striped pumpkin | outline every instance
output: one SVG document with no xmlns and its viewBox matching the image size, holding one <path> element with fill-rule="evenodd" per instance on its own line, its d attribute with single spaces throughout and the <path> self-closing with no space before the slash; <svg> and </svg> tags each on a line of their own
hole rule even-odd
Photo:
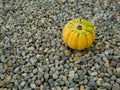
<svg viewBox="0 0 120 90">
<path fill-rule="evenodd" d="M 63 29 L 62 33 L 63 37 L 63 40 L 66 45 L 73 49 L 83 50 L 84 49 L 90 47 L 93 42 L 95 39 L 95 33 L 93 25 L 89 22 L 84 19 L 82 19 L 82 20 L 78 18 L 79 19 L 72 20 L 67 23 Z"/>
</svg>

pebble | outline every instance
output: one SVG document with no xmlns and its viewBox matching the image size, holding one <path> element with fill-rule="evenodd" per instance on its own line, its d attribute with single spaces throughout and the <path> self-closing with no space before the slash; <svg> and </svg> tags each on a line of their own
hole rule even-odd
<svg viewBox="0 0 120 90">
<path fill-rule="evenodd" d="M 83 88 L 85 87 L 81 85 L 80 88 L 80 90 L 86 90 Z"/>
<path fill-rule="evenodd" d="M 116 68 L 117 64 L 117 61 L 111 61 L 111 66 Z"/>
<path fill-rule="evenodd" d="M 22 81 L 24 82 L 20 82 L 22 83 L 20 84 L 22 87 L 26 85 L 24 84 L 27 82 Z"/>
<path fill-rule="evenodd" d="M 65 50 L 65 52 L 64 50 L 65 56 L 70 56 L 70 51 L 69 50 Z"/>
<path fill-rule="evenodd" d="M 116 82 L 120 84 L 120 78 L 117 78 Z"/>
<path fill-rule="evenodd" d="M 90 73 L 90 75 L 94 76 L 98 74 L 97 72 L 94 72 Z"/>
<path fill-rule="evenodd" d="M 110 83 L 104 82 L 106 83 L 102 83 L 102 87 L 103 86 L 109 89 L 112 87 Z"/>
<path fill-rule="evenodd" d="M 59 78 L 58 77 L 58 76 L 55 72 L 53 75 L 54 80 L 55 79 Z"/>
<path fill-rule="evenodd" d="M 109 62 L 105 62 L 104 65 L 104 66 L 108 68 L 109 66 Z"/>
<path fill-rule="evenodd" d="M 74 57 L 73 61 L 74 59 L 74 63 L 77 63 L 75 64 L 80 63 L 80 57 Z"/>
<path fill-rule="evenodd" d="M 40 85 L 40 90 L 44 90 L 44 86 L 42 85 Z"/>
<path fill-rule="evenodd" d="M 4 84 L 4 82 L 2 81 L 0 81 L 0 86 L 1 88 Z"/>
<path fill-rule="evenodd" d="M 53 79 L 49 79 L 48 81 L 51 87 L 53 87 L 55 82 L 54 81 Z"/>
<path fill-rule="evenodd" d="M 116 69 L 117 73 L 116 73 L 119 78 L 120 76 L 120 68 L 118 68 Z"/>
<path fill-rule="evenodd" d="M 31 65 L 35 65 L 35 64 L 37 61 L 37 59 L 33 57 L 29 59 L 31 60 L 29 61 L 33 64 Z"/>
<path fill-rule="evenodd" d="M 116 83 L 116 84 L 113 85 L 112 90 L 119 90 L 120 89 L 120 85 Z"/>
<path fill-rule="evenodd" d="M 93 87 L 95 84 L 95 80 L 92 78 L 90 78 L 90 83 Z"/>
<path fill-rule="evenodd" d="M 36 88 L 36 85 L 33 83 L 30 84 L 31 88 Z"/>
<path fill-rule="evenodd" d="M 104 56 L 103 59 L 104 62 L 109 62 L 109 59 L 108 61 L 107 57 Z"/>
<path fill-rule="evenodd" d="M 74 78 L 75 74 L 75 73 L 74 69 L 73 71 L 69 71 L 69 77 Z"/>
<path fill-rule="evenodd" d="M 111 78 L 111 80 L 116 80 L 116 76 L 114 74 Z"/>
<path fill-rule="evenodd" d="M 98 78 L 97 82 L 96 80 L 97 85 L 101 85 L 102 81 L 102 78 Z"/>
<path fill-rule="evenodd" d="M 61 87 L 57 86 L 56 89 L 58 90 L 62 90 Z"/>
<path fill-rule="evenodd" d="M 74 88 L 70 88 L 69 90 L 74 90 Z"/>
<path fill-rule="evenodd" d="M 47 72 L 45 75 L 44 73 L 44 78 L 46 78 L 46 80 L 49 76 L 49 74 Z"/>
<path fill-rule="evenodd" d="M 14 64 L 10 61 L 8 61 L 7 65 L 8 67 L 12 67 L 13 65 Z"/>
</svg>

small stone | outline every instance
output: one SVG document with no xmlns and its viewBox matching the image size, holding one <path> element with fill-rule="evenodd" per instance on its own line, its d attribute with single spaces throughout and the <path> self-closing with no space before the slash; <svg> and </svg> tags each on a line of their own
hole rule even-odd
<svg viewBox="0 0 120 90">
<path fill-rule="evenodd" d="M 46 73 L 45 75 L 44 73 L 44 78 L 46 78 L 46 80 L 49 76 L 50 75 Z"/>
<path fill-rule="evenodd" d="M 37 61 L 37 59 L 33 57 L 29 59 L 31 60 L 29 61 L 33 64 L 31 65 L 35 65 L 35 64 Z"/>
<path fill-rule="evenodd" d="M 75 2 L 75 0 L 69 0 L 69 2 Z"/>
<path fill-rule="evenodd" d="M 69 77 L 74 78 L 75 72 L 74 70 L 70 71 L 69 72 Z"/>
<path fill-rule="evenodd" d="M 70 67 L 68 64 L 64 64 L 64 68 L 67 69 L 71 68 Z"/>
<path fill-rule="evenodd" d="M 64 86 L 66 87 L 63 87 L 63 90 L 68 90 L 68 87 Z"/>
<path fill-rule="evenodd" d="M 8 61 L 7 65 L 8 67 L 12 67 L 13 65 L 14 64 L 10 61 Z"/>
<path fill-rule="evenodd" d="M 19 71 L 20 69 L 20 67 L 16 67 L 14 71 L 15 73 Z"/>
<path fill-rule="evenodd" d="M 29 47 L 28 50 L 30 51 L 34 51 L 34 47 Z"/>
<path fill-rule="evenodd" d="M 115 68 L 117 67 L 117 61 L 111 61 L 111 66 Z"/>
<path fill-rule="evenodd" d="M 106 82 L 101 84 L 103 85 L 101 86 L 103 86 L 109 89 L 111 88 L 111 84 Z"/>
<path fill-rule="evenodd" d="M 109 61 L 104 55 L 103 57 L 103 61 L 105 62 L 109 62 Z"/>
<path fill-rule="evenodd" d="M 40 85 L 40 90 L 44 90 L 44 86 L 42 85 Z"/>
<path fill-rule="evenodd" d="M 120 78 L 117 78 L 116 82 L 120 84 Z"/>
<path fill-rule="evenodd" d="M 55 72 L 53 75 L 54 80 L 55 79 L 59 78 L 58 77 L 58 76 Z"/>
<path fill-rule="evenodd" d="M 77 63 L 75 64 L 80 63 L 80 57 L 74 57 L 73 61 L 74 59 L 74 63 Z"/>
<path fill-rule="evenodd" d="M 80 88 L 80 90 L 85 90 L 83 85 L 81 85 Z"/>
<path fill-rule="evenodd" d="M 120 90 L 120 85 L 116 83 L 116 84 L 113 85 L 112 90 Z"/>
<path fill-rule="evenodd" d="M 100 68 L 100 64 L 99 66 L 96 62 L 95 65 L 96 70 L 99 70 Z"/>
<path fill-rule="evenodd" d="M 74 63 L 69 63 L 70 67 L 74 67 Z"/>
<path fill-rule="evenodd" d="M 104 55 L 106 55 L 110 54 L 109 53 L 108 49 L 107 51 L 106 49 L 104 53 L 106 54 Z"/>
<path fill-rule="evenodd" d="M 0 86 L 1 88 L 4 84 L 4 82 L 2 81 L 0 81 Z"/>
<path fill-rule="evenodd" d="M 44 51 L 43 50 L 39 50 L 38 53 L 38 54 L 43 55 L 44 53 Z"/>
<path fill-rule="evenodd" d="M 106 77 L 104 77 L 104 81 L 109 82 L 110 80 L 110 78 Z"/>
<path fill-rule="evenodd" d="M 94 72 L 90 73 L 90 75 L 94 76 L 98 74 L 97 72 Z"/>
<path fill-rule="evenodd" d="M 24 84 L 27 82 L 22 81 L 24 82 L 20 82 L 22 83 L 20 84 L 22 87 L 26 85 Z"/>
<path fill-rule="evenodd" d="M 60 0 L 64 3 L 67 1 L 65 0 Z"/>
<path fill-rule="evenodd" d="M 55 67 L 50 67 L 50 70 L 55 72 L 56 68 L 55 70 Z"/>
<path fill-rule="evenodd" d="M 33 83 L 30 84 L 31 88 L 36 88 L 36 85 Z"/>
<path fill-rule="evenodd" d="M 108 67 L 107 71 L 109 75 L 113 75 L 113 73 L 111 69 L 109 68 Z"/>
<path fill-rule="evenodd" d="M 85 86 L 88 82 L 88 80 L 86 78 L 84 81 Z"/>
<path fill-rule="evenodd" d="M 33 72 L 35 74 L 39 71 L 36 69 L 34 69 Z"/>
<path fill-rule="evenodd" d="M 49 50 L 49 48 L 46 48 L 44 51 L 46 54 Z"/>
<path fill-rule="evenodd" d="M 104 65 L 104 66 L 108 68 L 109 66 L 109 62 L 105 62 Z"/>
<path fill-rule="evenodd" d="M 2 90 L 9 90 L 7 88 L 3 88 Z"/>
<path fill-rule="evenodd" d="M 96 80 L 97 85 L 101 85 L 102 79 L 103 78 L 98 78 L 97 82 Z"/>
<path fill-rule="evenodd" d="M 63 90 L 58 86 L 55 88 L 58 90 Z"/>
<path fill-rule="evenodd" d="M 70 88 L 69 90 L 74 90 L 74 88 Z"/>
<path fill-rule="evenodd" d="M 64 50 L 65 56 L 70 56 L 70 51 L 69 50 L 65 50 L 65 52 Z"/>
<path fill-rule="evenodd" d="M 92 78 L 90 78 L 90 83 L 93 87 L 95 84 L 95 80 Z"/>
<path fill-rule="evenodd" d="M 116 69 L 117 73 L 116 73 L 119 78 L 120 76 L 120 68 L 118 68 Z"/>
<path fill-rule="evenodd" d="M 114 74 L 111 78 L 111 80 L 116 80 L 116 76 Z"/>
<path fill-rule="evenodd" d="M 48 81 L 51 87 L 53 87 L 55 82 L 54 81 L 53 79 L 49 79 Z"/>
<path fill-rule="evenodd" d="M 113 85 L 115 82 L 111 80 L 110 83 L 111 84 Z"/>
<path fill-rule="evenodd" d="M 22 73 L 22 76 L 27 76 L 27 73 Z"/>
</svg>

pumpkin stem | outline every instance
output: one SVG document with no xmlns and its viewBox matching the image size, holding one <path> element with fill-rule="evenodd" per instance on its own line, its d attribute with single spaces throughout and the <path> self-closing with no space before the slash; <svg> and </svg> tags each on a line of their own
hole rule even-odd
<svg viewBox="0 0 120 90">
<path fill-rule="evenodd" d="M 78 30 L 82 30 L 82 26 L 80 25 L 78 25 L 77 28 Z"/>
</svg>

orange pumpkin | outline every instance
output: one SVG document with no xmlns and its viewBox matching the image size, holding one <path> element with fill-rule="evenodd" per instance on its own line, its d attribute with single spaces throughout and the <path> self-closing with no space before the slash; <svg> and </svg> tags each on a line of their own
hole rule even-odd
<svg viewBox="0 0 120 90">
<path fill-rule="evenodd" d="M 95 39 L 95 35 L 94 26 L 89 22 L 84 19 L 78 19 L 80 18 L 73 20 L 72 20 L 67 23 L 63 29 L 62 36 L 63 34 L 63 40 L 66 45 L 73 49 L 83 50 L 84 49 L 90 47 L 93 42 Z"/>
</svg>

